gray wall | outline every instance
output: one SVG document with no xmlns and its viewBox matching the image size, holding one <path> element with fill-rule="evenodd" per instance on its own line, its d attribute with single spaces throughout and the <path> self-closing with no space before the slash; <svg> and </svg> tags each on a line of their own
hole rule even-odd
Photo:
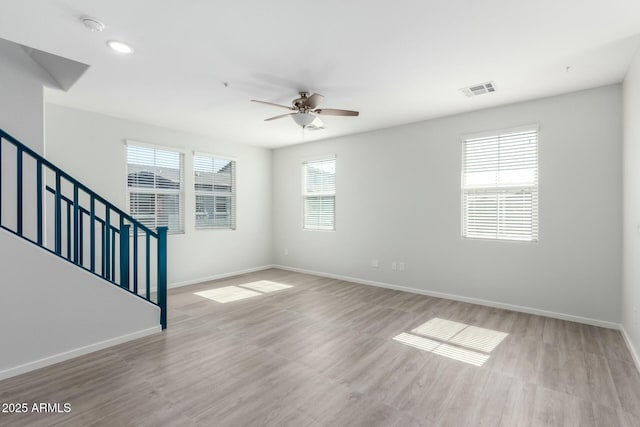
<svg viewBox="0 0 640 427">
<path fill-rule="evenodd" d="M 469 113 L 363 134 L 278 149 L 273 156 L 273 198 L 274 262 L 280 265 L 379 282 L 421 290 L 444 293 L 565 314 L 598 321 L 620 322 L 621 252 L 621 86 L 615 85 L 570 94 Z M 461 149 L 460 138 L 462 134 L 501 129 L 539 123 L 540 230 L 539 243 L 525 243 L 465 240 L 461 238 Z M 336 232 L 305 231 L 301 226 L 301 161 L 306 157 L 336 153 L 337 157 Z M 406 262 L 406 272 L 391 271 L 391 261 Z M 371 268 L 370 261 L 380 259 L 380 268 Z"/>
<path fill-rule="evenodd" d="M 640 50 L 635 56 L 624 82 L 624 163 L 623 186 L 624 190 L 623 253 L 622 317 L 622 324 L 635 350 L 636 363 L 640 363 L 638 356 L 640 352 L 640 322 L 638 310 L 640 310 L 640 227 L 640 183 Z"/>
<path fill-rule="evenodd" d="M 235 272 L 253 269 L 271 264 L 271 152 L 267 149 L 216 141 L 208 137 L 177 131 L 55 105 L 47 104 L 46 127 L 48 158 L 53 162 L 117 206 L 126 211 L 126 139 L 185 150 L 185 234 L 170 234 L 168 241 L 168 280 L 170 285 L 192 283 Z M 237 162 L 237 230 L 195 230 L 195 196 L 193 190 L 192 151 L 197 151 L 235 158 Z"/>
</svg>

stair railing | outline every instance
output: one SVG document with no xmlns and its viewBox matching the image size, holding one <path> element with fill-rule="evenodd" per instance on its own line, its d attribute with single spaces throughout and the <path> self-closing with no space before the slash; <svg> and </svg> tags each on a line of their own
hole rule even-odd
<svg viewBox="0 0 640 427">
<path fill-rule="evenodd" d="M 0 129 L 0 227 L 39 246 L 48 251 L 161 308 L 160 320 L 163 330 L 167 325 L 167 227 L 158 227 L 155 232 L 117 207 L 4 131 Z"/>
</svg>

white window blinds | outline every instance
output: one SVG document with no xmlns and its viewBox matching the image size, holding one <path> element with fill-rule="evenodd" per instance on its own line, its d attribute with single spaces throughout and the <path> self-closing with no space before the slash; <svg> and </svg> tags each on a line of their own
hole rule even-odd
<svg viewBox="0 0 640 427">
<path fill-rule="evenodd" d="M 154 229 L 161 226 L 167 226 L 171 233 L 183 232 L 184 228 L 184 200 L 183 187 L 184 153 L 163 149 L 127 144 L 127 188 L 128 192 L 127 203 L 130 214 L 149 228 Z"/>
<path fill-rule="evenodd" d="M 196 201 L 195 224 L 197 228 L 220 228 L 235 229 L 236 220 L 235 211 L 235 202 L 236 186 L 235 177 L 236 161 L 218 158 L 202 154 L 194 154 L 194 181 Z"/>
<path fill-rule="evenodd" d="M 336 166 L 336 162 L 335 158 L 328 159 L 307 161 L 302 163 L 303 171 L 303 228 L 314 230 L 335 230 L 335 195 L 336 187 L 335 182 Z"/>
<path fill-rule="evenodd" d="M 537 130 L 527 130 L 486 137 L 463 140 L 462 179 L 462 204 L 463 218 L 462 231 L 463 237 L 472 238 L 530 241 L 538 241 L 538 141 Z"/>
</svg>

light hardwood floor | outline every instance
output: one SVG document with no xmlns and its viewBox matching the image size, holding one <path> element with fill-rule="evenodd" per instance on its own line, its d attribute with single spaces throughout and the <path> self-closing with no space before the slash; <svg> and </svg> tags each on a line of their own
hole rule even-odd
<svg viewBox="0 0 640 427">
<path fill-rule="evenodd" d="M 640 426 L 640 377 L 618 331 L 508 311 L 273 269 L 170 291 L 169 327 L 164 333 L 128 343 L 0 382 L 0 402 L 69 402 L 73 410 L 67 414 L 0 414 L 0 425 L 21 426 L 297 426 L 539 426 Z M 482 334 L 496 331 L 508 334 L 493 351 L 479 352 L 489 357 L 480 367 L 460 360 L 475 344 L 451 345 L 452 353 L 418 349 L 392 339 L 436 318 L 473 326 Z M 294 287 L 222 304 L 199 296 L 195 292 L 252 282 L 264 279 Z M 433 342 L 417 336 L 418 342 Z"/>
</svg>

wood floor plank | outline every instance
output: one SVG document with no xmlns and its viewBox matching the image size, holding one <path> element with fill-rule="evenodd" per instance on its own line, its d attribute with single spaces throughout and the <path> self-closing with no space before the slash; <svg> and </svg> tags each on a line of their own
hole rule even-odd
<svg viewBox="0 0 640 427">
<path fill-rule="evenodd" d="M 602 342 L 599 338 L 599 328 L 591 325 L 580 325 L 581 341 L 582 346 L 585 352 L 592 353 L 600 355 L 606 355 L 602 347 Z"/>
<path fill-rule="evenodd" d="M 629 351 L 620 332 L 616 330 L 602 328 L 598 328 L 597 332 L 599 336 L 599 342 L 607 358 L 620 360 L 633 363 L 633 360 Z"/>
<path fill-rule="evenodd" d="M 535 385 L 515 378 L 512 382 L 505 400 L 505 405 L 499 421 L 499 426 L 504 427 L 527 427 L 532 425 L 533 421 L 535 400 L 537 389 Z"/>
<path fill-rule="evenodd" d="M 640 426 L 640 377 L 619 332 L 566 321 L 274 269 L 169 290 L 169 329 L 160 334 L 133 341 L 0 382 L 0 402 L 70 402 L 71 414 L 0 414 L 0 426 L 187 426 L 395 426 L 399 427 L 446 426 Z M 292 287 L 224 304 L 201 297 L 195 293 L 228 286 L 240 286 L 265 279 Z M 440 325 L 444 330 L 427 331 L 429 325 Z M 496 335 L 504 339 L 488 346 Z"/>
<path fill-rule="evenodd" d="M 465 367 L 456 378 L 448 389 L 445 398 L 439 406 L 435 417 L 428 416 L 427 419 L 435 421 L 435 425 L 445 426 L 458 425 L 471 425 L 474 421 L 474 411 L 477 400 L 481 398 L 480 391 L 484 389 L 489 376 L 490 376 L 490 371 L 482 369 L 476 369 Z"/>
<path fill-rule="evenodd" d="M 622 409 L 627 412 L 640 416 L 640 375 L 633 364 L 621 360 L 613 359 L 609 359 L 608 363 Z"/>
<path fill-rule="evenodd" d="M 575 417 L 576 413 L 567 413 L 565 404 L 566 394 L 541 387 L 537 387 L 533 407 L 533 425 L 560 427 L 564 427 L 566 424 L 565 418 Z"/>
<path fill-rule="evenodd" d="M 633 427 L 640 426 L 640 416 L 627 412 L 621 409 L 617 410 L 618 418 L 620 422 L 620 426 L 625 427 Z"/>
<path fill-rule="evenodd" d="M 502 418 L 514 379 L 508 376 L 495 372 L 491 372 L 482 390 L 476 390 L 477 395 L 470 418 L 470 423 L 485 426 L 498 426 Z"/>
<path fill-rule="evenodd" d="M 545 321 L 543 337 L 543 342 L 568 350 L 583 350 L 582 343 L 582 337 L 579 326 L 576 323 L 552 318 L 546 318 Z"/>
<path fill-rule="evenodd" d="M 587 369 L 587 381 L 590 395 L 590 400 L 596 404 L 600 404 L 610 408 L 616 408 L 620 407 L 620 403 L 618 396 L 609 368 L 607 361 L 604 357 L 593 353 L 584 353 Z"/>
</svg>

